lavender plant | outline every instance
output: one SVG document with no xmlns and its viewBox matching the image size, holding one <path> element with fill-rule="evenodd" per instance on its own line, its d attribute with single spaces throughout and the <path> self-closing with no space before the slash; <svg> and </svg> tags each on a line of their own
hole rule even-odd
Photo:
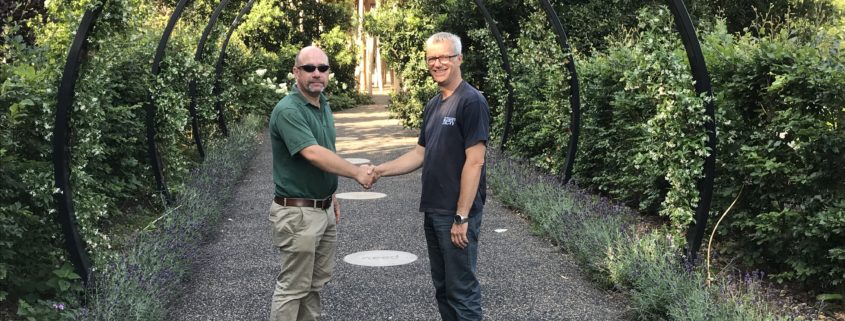
<svg viewBox="0 0 845 321">
<path fill-rule="evenodd" d="M 489 156 L 488 181 L 498 199 L 529 217 L 536 232 L 551 239 L 577 259 L 597 283 L 629 294 L 632 320 L 673 320 L 696 321 L 714 320 L 737 321 L 760 320 L 813 320 L 817 313 L 813 309 L 800 313 L 778 309 L 784 303 L 776 300 L 762 286 L 763 273 L 752 273 L 740 278 L 733 278 L 725 274 L 717 275 L 713 286 L 706 287 L 706 272 L 699 266 L 693 265 L 682 256 L 682 244 L 675 242 L 672 232 L 662 225 L 649 226 L 631 209 L 586 192 L 573 184 L 564 185 L 529 164 L 493 150 Z"/>
<path fill-rule="evenodd" d="M 228 138 L 210 146 L 204 164 L 192 172 L 192 179 L 186 182 L 176 204 L 166 209 L 163 215 L 144 230 L 138 232 L 123 250 L 102 255 L 97 265 L 99 269 L 94 272 L 94 285 L 88 292 L 89 307 L 84 316 L 84 320 L 163 320 L 166 315 L 166 306 L 179 289 L 180 281 L 187 273 L 199 243 L 219 222 L 223 204 L 231 194 L 231 189 L 243 172 L 257 145 L 256 133 L 264 123 L 262 117 L 248 115 L 242 123 L 232 129 Z"/>
</svg>

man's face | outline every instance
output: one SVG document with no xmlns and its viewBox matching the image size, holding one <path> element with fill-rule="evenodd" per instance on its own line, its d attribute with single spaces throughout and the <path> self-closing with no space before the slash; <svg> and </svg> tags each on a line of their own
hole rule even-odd
<svg viewBox="0 0 845 321">
<path fill-rule="evenodd" d="M 455 55 L 455 50 L 450 42 L 446 41 L 432 44 L 426 49 L 426 62 L 430 73 L 434 81 L 444 87 L 460 77 L 460 67 L 462 60 L 462 55 Z"/>
<path fill-rule="evenodd" d="M 309 50 L 300 54 L 298 65 L 293 68 L 293 73 L 300 91 L 312 97 L 318 96 L 327 86 L 329 73 L 327 56 L 319 50 Z"/>
</svg>

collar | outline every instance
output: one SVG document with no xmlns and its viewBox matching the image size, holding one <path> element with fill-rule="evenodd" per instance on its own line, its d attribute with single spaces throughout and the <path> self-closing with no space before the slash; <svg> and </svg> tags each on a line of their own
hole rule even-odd
<svg viewBox="0 0 845 321">
<path fill-rule="evenodd" d="M 327 107 L 328 101 L 327 97 L 324 92 L 321 92 L 319 96 L 319 102 L 320 106 L 315 106 L 309 102 L 309 101 L 301 92 L 295 84 L 290 91 L 290 95 L 292 95 L 305 104 L 311 106 L 315 108 L 320 108 Z"/>
</svg>

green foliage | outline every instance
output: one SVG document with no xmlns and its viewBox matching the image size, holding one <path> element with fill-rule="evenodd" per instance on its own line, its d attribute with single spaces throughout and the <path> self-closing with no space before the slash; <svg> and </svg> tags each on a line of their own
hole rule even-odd
<svg viewBox="0 0 845 321">
<path fill-rule="evenodd" d="M 188 80 L 197 80 L 197 113 L 205 146 L 215 146 L 221 135 L 217 122 L 217 103 L 223 106 L 228 123 L 237 123 L 255 114 L 265 115 L 287 91 L 284 75 L 292 64 L 283 65 L 279 54 L 247 46 L 237 34 L 230 43 L 218 92 L 211 92 L 216 78 L 213 65 L 232 14 L 225 14 L 216 25 L 206 46 L 204 60 L 197 62 L 193 58 L 197 43 L 216 1 L 195 1 L 192 5 L 198 15 L 188 15 L 178 23 L 170 39 L 157 78 L 151 75 L 151 61 L 175 1 L 110 0 L 106 1 L 47 1 L 43 14 L 4 25 L 0 50 L 0 160 L 0 271 L 0 299 L 18 307 L 20 317 L 46 320 L 79 317 L 79 281 L 64 273 L 68 259 L 53 200 L 54 187 L 52 144 L 57 90 L 70 44 L 83 13 L 101 3 L 103 10 L 82 56 L 70 122 L 70 157 L 71 179 L 77 226 L 95 267 L 100 271 L 123 254 L 112 251 L 132 249 L 125 236 L 111 234 L 133 220 L 136 212 L 153 213 L 163 210 L 150 169 L 146 137 L 146 108 L 149 96 L 156 111 L 157 143 L 168 185 L 179 199 L 190 199 L 193 192 L 186 184 L 194 177 L 192 169 L 200 165 L 190 126 Z M 351 53 L 343 52 L 342 29 L 330 29 L 325 41 L 335 47 L 343 62 L 334 67 L 337 79 L 353 79 Z M 140 306 L 141 315 L 157 315 L 169 296 L 135 292 L 126 301 Z M 336 19 L 338 25 L 352 20 L 346 3 L 319 4 L 324 18 L 343 13 L 345 19 Z M 172 261 L 138 257 L 136 263 L 150 265 L 146 268 L 167 271 Z M 106 276 L 101 280 L 110 286 L 128 281 Z M 223 164 L 234 176 L 241 165 Z M 214 208 L 204 208 L 196 215 L 209 214 Z M 229 9 L 243 5 L 234 0 Z"/>
<path fill-rule="evenodd" d="M 79 281 L 80 277 L 74 273 L 73 268 L 67 261 L 59 269 L 53 270 L 51 276 L 44 285 L 56 291 L 52 300 L 44 300 L 33 297 L 26 300 L 21 299 L 19 301 L 17 314 L 25 320 L 77 320 L 81 312 L 73 308 L 79 304 L 78 299 L 82 291 L 82 287 Z M 34 301 L 38 304 L 29 304 Z"/>
<path fill-rule="evenodd" d="M 475 37 L 469 36 L 471 32 L 480 28 L 486 28 L 486 23 L 474 3 L 467 1 L 430 1 L 416 0 L 414 1 L 389 1 L 366 16 L 364 27 L 369 34 L 379 38 L 381 56 L 391 69 L 396 70 L 402 84 L 398 93 L 392 94 L 388 108 L 394 117 L 398 118 L 405 127 L 418 127 L 421 123 L 422 110 L 426 102 L 437 93 L 437 86 L 430 79 L 424 59 L 423 44 L 428 36 L 439 31 L 447 31 L 458 35 L 462 40 L 464 59 L 462 66 L 462 77 L 478 88 L 484 88 L 486 60 L 481 52 L 482 43 L 476 41 Z M 509 15 L 517 15 L 528 11 L 521 2 L 495 0 L 487 2 L 487 6 L 494 18 Z M 499 22 L 499 28 L 504 32 L 518 29 L 518 19 L 504 19 Z"/>
<path fill-rule="evenodd" d="M 313 0 L 285 1 L 267 0 L 260 0 L 255 2 L 249 14 L 244 19 L 239 31 L 245 44 L 251 48 L 261 48 L 271 52 L 286 52 L 285 47 L 298 49 L 319 40 L 324 29 L 329 30 L 337 26 L 342 30 L 349 30 L 352 25 L 352 5 L 350 1 L 332 2 Z M 286 57 L 293 57 L 293 55 L 286 55 Z"/>
<path fill-rule="evenodd" d="M 664 4 L 666 1 L 613 0 L 609 2 L 604 0 L 552 0 L 551 2 L 555 8 L 573 44 L 584 52 L 603 51 L 610 49 L 615 45 L 608 43 L 608 37 L 624 33 L 626 29 L 634 28 L 639 22 L 638 11 L 643 8 Z M 692 18 L 699 22 L 711 22 L 721 18 L 725 20 L 729 32 L 734 33 L 750 29 L 754 22 L 763 17 L 781 20 L 791 17 L 812 17 L 819 23 L 835 22 L 843 9 L 842 4 L 837 4 L 837 0 L 688 0 L 684 2 Z"/>
<path fill-rule="evenodd" d="M 714 213 L 726 208 L 741 186 L 751 187 L 722 230 L 726 253 L 742 256 L 745 262 L 767 267 L 780 280 L 802 281 L 824 288 L 843 283 L 842 243 L 830 241 L 843 239 L 842 206 L 843 195 L 841 171 L 845 96 L 840 95 L 843 84 L 842 28 L 819 28 L 816 23 L 796 18 L 785 22 L 775 19 L 755 24 L 756 34 L 730 35 L 723 23 L 703 27 L 702 45 L 714 85 L 719 141 L 716 152 L 718 177 L 712 206 Z M 704 157 L 713 151 L 706 149 L 704 98 L 695 95 L 686 57 L 667 10 L 657 7 L 639 11 L 634 29 L 605 40 L 608 47 L 589 56 L 576 55 L 582 98 L 582 127 L 574 174 L 575 182 L 650 213 L 658 213 L 670 219 L 672 235 L 680 236 L 693 221 L 693 212 L 699 200 L 698 187 Z M 527 15 L 512 55 L 516 106 L 508 151 L 555 175 L 565 160 L 569 108 L 565 80 L 568 76 L 559 63 L 568 58 L 556 50 L 542 14 Z M 487 64 L 487 94 L 494 105 L 505 106 L 504 73 L 499 66 L 498 50 L 483 30 L 470 33 L 480 41 Z M 497 112 L 493 131 L 500 136 L 504 113 Z"/>
<path fill-rule="evenodd" d="M 807 21 L 793 20 L 781 25 L 770 23 L 760 25 L 761 37 L 742 36 L 734 37 L 717 32 L 707 36 L 705 43 L 714 81 L 717 85 L 717 100 L 726 113 L 720 121 L 719 172 L 715 208 L 725 207 L 741 185 L 747 188 L 723 235 L 744 235 L 744 238 L 730 238 L 729 253 L 741 254 L 748 262 L 771 266 L 779 279 L 808 281 L 822 287 L 845 283 L 845 262 L 842 257 L 843 245 L 833 241 L 845 238 L 845 191 L 841 183 L 845 177 L 841 168 L 845 135 L 842 125 L 845 118 L 845 98 L 840 90 L 845 83 L 845 65 L 842 52 L 842 41 L 845 37 L 841 29 L 832 33 L 817 29 Z"/>
<path fill-rule="evenodd" d="M 422 113 L 425 102 L 436 94 L 436 85 L 429 78 L 424 59 L 423 43 L 425 39 L 421 35 L 429 35 L 435 32 L 439 17 L 430 15 L 417 6 L 411 4 L 407 7 L 401 8 L 394 6 L 383 6 L 377 10 L 371 11 L 365 19 L 365 27 L 368 33 L 379 38 L 382 56 L 390 68 L 397 71 L 398 76 L 402 81 L 402 87 L 399 92 L 391 95 L 391 101 L 388 107 L 394 117 L 398 118 L 402 122 L 403 126 L 416 128 L 420 126 L 422 121 Z"/>
<path fill-rule="evenodd" d="M 712 287 L 705 286 L 704 271 L 690 266 L 677 254 L 682 252 L 681 244 L 675 242 L 671 232 L 661 228 L 653 229 L 636 224 L 640 221 L 630 210 L 589 194 L 573 185 L 563 185 L 524 162 L 520 162 L 494 151 L 488 163 L 488 182 L 499 200 L 526 215 L 541 234 L 559 244 L 583 266 L 599 284 L 629 293 L 631 311 L 629 317 L 636 320 L 733 321 L 760 320 L 809 320 L 811 316 L 802 316 L 777 311 L 764 299 L 765 295 L 760 285 L 761 274 L 755 273 L 738 278 L 725 274 L 715 275 Z"/>
<path fill-rule="evenodd" d="M 178 293 L 180 280 L 188 274 L 196 250 L 205 235 L 214 230 L 220 219 L 225 201 L 246 167 L 258 144 L 256 133 L 266 125 L 266 117 L 251 115 L 244 117 L 243 121 L 232 128 L 228 138 L 216 141 L 209 146 L 205 162 L 192 172 L 191 178 L 187 180 L 176 204 L 166 209 L 161 216 L 148 224 L 143 230 L 137 231 L 123 250 L 105 252 L 103 261 L 88 295 L 89 309 L 86 316 L 88 320 L 165 320 L 168 302 Z"/>
</svg>

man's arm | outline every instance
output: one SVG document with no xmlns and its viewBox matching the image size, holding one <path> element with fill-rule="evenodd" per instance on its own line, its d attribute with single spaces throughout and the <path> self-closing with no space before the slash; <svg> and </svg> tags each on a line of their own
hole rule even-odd
<svg viewBox="0 0 845 321">
<path fill-rule="evenodd" d="M 467 216 L 471 208 L 477 192 L 480 181 L 483 166 L 485 161 L 486 146 L 483 142 L 479 142 L 465 150 L 466 159 L 461 173 L 459 198 L 457 205 L 457 214 Z"/>
<path fill-rule="evenodd" d="M 466 159 L 461 173 L 459 199 L 458 200 L 456 214 L 467 217 L 477 194 L 485 158 L 486 146 L 483 142 L 479 142 L 465 150 Z M 453 224 L 451 232 L 452 243 L 456 246 L 463 249 L 469 244 L 467 236 L 468 224 Z"/>
<path fill-rule="evenodd" d="M 319 145 L 311 145 L 302 149 L 299 153 L 312 164 L 324 171 L 341 176 L 355 179 L 360 184 L 365 188 L 371 188 L 373 181 L 373 176 L 367 172 L 371 169 L 366 166 L 357 166 L 347 161 L 328 149 Z"/>
<path fill-rule="evenodd" d="M 374 168 L 375 177 L 376 181 L 380 176 L 394 176 L 406 174 L 414 171 L 422 166 L 426 149 L 420 145 L 416 145 L 414 149 L 391 161 L 380 164 Z"/>
</svg>

